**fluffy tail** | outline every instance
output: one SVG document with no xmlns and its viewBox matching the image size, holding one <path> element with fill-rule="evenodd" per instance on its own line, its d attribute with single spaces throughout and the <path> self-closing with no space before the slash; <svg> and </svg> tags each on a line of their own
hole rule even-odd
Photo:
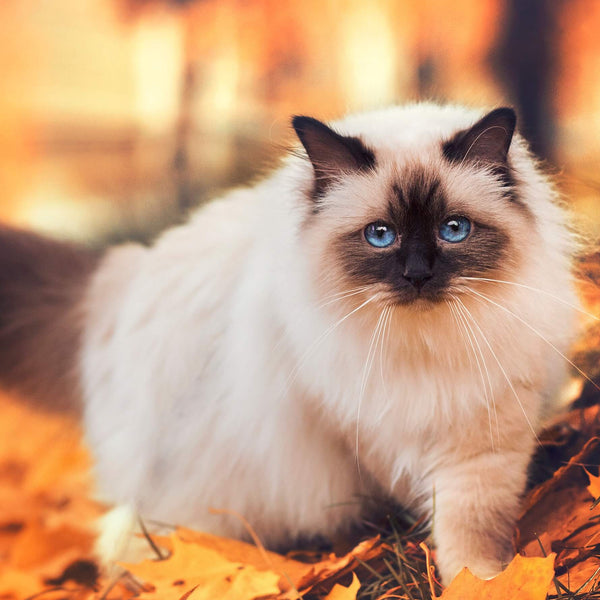
<svg viewBox="0 0 600 600">
<path fill-rule="evenodd" d="M 56 241 L 31 233 L 0 226 L 0 386 L 13 389 L 47 407 L 78 411 L 80 407 L 80 395 L 77 368 L 77 363 L 83 326 L 83 295 L 90 277 L 97 265 L 100 256 L 90 251 L 71 244 Z"/>
</svg>

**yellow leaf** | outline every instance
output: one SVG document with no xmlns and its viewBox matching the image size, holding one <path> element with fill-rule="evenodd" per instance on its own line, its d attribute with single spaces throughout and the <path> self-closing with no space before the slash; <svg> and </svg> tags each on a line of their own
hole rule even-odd
<svg viewBox="0 0 600 600">
<path fill-rule="evenodd" d="M 586 472 L 589 478 L 590 482 L 589 486 L 587 486 L 587 489 L 591 495 L 594 499 L 598 499 L 600 496 L 600 476 L 598 477 L 591 475 L 586 469 Z"/>
<path fill-rule="evenodd" d="M 351 583 L 349 587 L 345 587 L 337 583 L 332 589 L 330 593 L 326 596 L 325 600 L 356 600 L 356 596 L 360 587 L 360 582 L 358 578 L 354 572 L 353 574 L 353 578 Z"/>
<path fill-rule="evenodd" d="M 25 598 L 39 592 L 42 586 L 41 582 L 34 576 L 30 573 L 9 567 L 3 569 L 0 573 L 0 597 L 4 600 L 17 600 L 21 598 Z"/>
<path fill-rule="evenodd" d="M 55 528 L 51 528 L 33 520 L 25 528 L 12 547 L 9 559 L 13 567 L 24 569 L 31 569 L 64 555 L 71 559 L 81 555 L 86 556 L 93 546 L 93 535 L 86 531 L 65 525 Z"/>
<path fill-rule="evenodd" d="M 441 600 L 545 600 L 549 586 L 554 576 L 554 562 L 555 554 L 551 553 L 547 558 L 529 558 L 518 555 L 512 560 L 507 569 L 492 580 L 482 580 L 476 577 L 466 568 L 462 570 L 442 593 Z"/>
<path fill-rule="evenodd" d="M 294 560 L 273 552 L 258 548 L 254 545 L 240 541 L 221 537 L 180 527 L 176 530 L 178 537 L 187 542 L 191 542 L 216 551 L 227 560 L 253 566 L 260 570 L 270 570 L 280 575 L 279 587 L 285 592 L 296 584 L 313 566 Z"/>
<path fill-rule="evenodd" d="M 197 544 L 184 541 L 176 534 L 171 534 L 170 539 L 173 554 L 167 559 L 162 561 L 146 560 L 138 564 L 122 564 L 126 569 L 135 576 L 154 586 L 154 591 L 144 593 L 139 597 L 145 599 L 178 600 L 188 592 L 190 600 L 212 600 L 216 598 L 223 600 L 249 600 L 261 596 L 275 595 L 281 591 L 277 584 L 279 575 L 270 571 L 258 571 L 255 567 L 227 560 L 220 553 Z"/>
</svg>

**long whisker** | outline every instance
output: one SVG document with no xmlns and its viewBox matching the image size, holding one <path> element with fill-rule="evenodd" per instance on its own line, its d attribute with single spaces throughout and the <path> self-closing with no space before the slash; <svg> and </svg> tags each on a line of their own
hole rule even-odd
<svg viewBox="0 0 600 600">
<path fill-rule="evenodd" d="M 331 304 L 339 301 L 343 299 L 357 295 L 365 291 L 369 286 L 364 286 L 359 288 L 353 288 L 353 289 L 328 296 L 323 299 L 324 301 L 316 306 L 317 309 L 322 308 Z"/>
<path fill-rule="evenodd" d="M 380 367 L 380 373 L 383 392 L 386 397 L 388 397 L 387 386 L 385 382 L 384 371 L 384 349 L 387 348 L 389 337 L 392 312 L 392 306 L 390 305 L 385 307 L 386 315 L 383 325 L 380 348 L 380 355 L 379 359 Z"/>
<path fill-rule="evenodd" d="M 453 318 L 454 323 L 461 332 L 461 336 L 467 348 L 466 344 L 467 340 L 470 342 L 466 335 L 466 330 L 462 328 L 466 325 L 462 322 L 455 306 L 451 301 L 445 300 Z M 475 366 L 473 360 L 474 353 L 469 351 L 468 356 L 470 368 L 472 371 Z M 455 299 L 455 297 L 451 294 L 449 294 L 451 298 Z"/>
<path fill-rule="evenodd" d="M 324 307 L 341 301 L 349 297 L 355 296 L 368 289 L 369 286 L 360 286 L 362 287 L 353 288 L 332 294 L 323 298 L 323 302 L 314 306 L 308 306 L 297 312 L 294 318 L 300 318 L 306 315 L 313 310 L 318 310 Z M 280 338 L 273 347 L 271 352 L 275 353 L 284 342 L 284 338 Z"/>
<path fill-rule="evenodd" d="M 359 479 L 362 480 L 361 473 L 359 455 L 359 430 L 360 416 L 363 397 L 366 389 L 367 382 L 375 356 L 376 347 L 380 337 L 380 333 L 387 305 L 382 311 L 372 334 L 366 360 L 362 375 L 361 384 L 359 390 L 359 395 L 356 418 L 355 441 L 355 457 Z"/>
<path fill-rule="evenodd" d="M 600 387 L 584 372 L 571 360 L 563 353 L 551 342 L 535 328 L 522 318 L 509 309 L 499 304 L 483 294 L 474 290 L 470 289 L 467 292 L 488 302 L 499 308 L 508 314 L 511 315 L 534 333 L 547 344 L 566 361 L 581 375 L 599 391 L 600 391 Z"/>
<path fill-rule="evenodd" d="M 473 363 L 471 354 L 474 356 L 481 379 L 486 406 L 488 414 L 488 419 L 492 451 L 495 450 L 494 440 L 493 436 L 492 419 L 490 405 L 490 397 L 488 394 L 488 389 L 479 358 L 479 355 L 485 367 L 488 380 L 489 388 L 489 393 L 492 398 L 496 427 L 498 430 L 498 422 L 495 404 L 493 397 L 493 390 L 488 369 L 482 352 L 477 339 L 468 321 L 465 316 L 461 314 L 459 306 L 453 306 L 449 301 L 448 304 L 459 327 L 465 341 L 468 340 L 472 351 L 469 355 L 470 366 L 473 368 Z M 478 355 L 473 342 L 473 337 L 477 345 Z M 460 328 L 461 322 L 465 329 Z M 451 295 L 455 302 L 457 299 Z"/>
<path fill-rule="evenodd" d="M 471 321 L 476 327 L 499 367 L 521 410 L 522 411 L 527 423 L 535 438 L 538 445 L 542 445 L 533 426 L 519 398 L 513 385 L 504 368 L 482 330 L 475 319 L 462 300 L 457 297 L 457 301 L 461 305 L 468 316 L 470 317 Z"/>
<path fill-rule="evenodd" d="M 481 281 L 511 285 L 533 291 L 553 299 L 558 302 L 575 310 L 588 317 L 597 321 L 600 321 L 600 317 L 592 314 L 584 310 L 580 307 L 563 299 L 548 291 L 543 289 L 516 282 L 509 281 L 490 278 L 480 277 L 463 276 L 462 279 L 473 281 Z"/>
<path fill-rule="evenodd" d="M 282 395 L 286 393 L 310 355 L 332 332 L 349 318 L 364 307 L 374 300 L 376 296 L 372 296 L 330 326 L 321 334 L 310 345 L 302 355 L 296 365 L 290 373 L 283 386 Z"/>
<path fill-rule="evenodd" d="M 491 399 L 492 408 L 493 408 L 496 430 L 498 441 L 500 440 L 499 426 L 497 414 L 497 410 L 494 392 L 490 374 L 488 367 L 486 362 L 484 353 L 479 343 L 479 341 L 475 333 L 469 325 L 468 319 L 465 316 L 465 321 L 471 332 L 472 337 L 475 343 L 485 371 L 488 385 L 489 387 L 489 396 Z M 485 384 L 484 387 L 485 390 Z"/>
</svg>

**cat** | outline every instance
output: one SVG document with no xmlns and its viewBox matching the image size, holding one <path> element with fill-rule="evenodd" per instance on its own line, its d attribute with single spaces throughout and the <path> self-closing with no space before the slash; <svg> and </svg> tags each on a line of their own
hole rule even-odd
<svg viewBox="0 0 600 600">
<path fill-rule="evenodd" d="M 516 131 L 515 111 L 501 107 L 486 113 L 458 106 L 418 103 L 352 115 L 330 124 L 299 115 L 292 120 L 300 143 L 272 175 L 254 186 L 235 190 L 196 211 L 186 223 L 166 231 L 152 246 L 118 245 L 101 255 L 6 228 L 0 231 L 0 374 L 5 385 L 19 386 L 32 396 L 71 398 L 80 395 L 86 438 L 94 456 L 99 490 L 116 505 L 130 506 L 145 519 L 181 524 L 229 536 L 245 537 L 244 523 L 229 514 L 210 514 L 209 507 L 234 511 L 246 518 L 266 546 L 275 547 L 301 536 L 332 535 L 360 519 L 363 496 L 389 497 L 431 522 L 438 567 L 445 584 L 466 565 L 479 577 L 494 577 L 512 556 L 511 538 L 538 430 L 567 371 L 562 356 L 573 339 L 576 299 L 572 269 L 575 242 L 556 192 Z"/>
</svg>

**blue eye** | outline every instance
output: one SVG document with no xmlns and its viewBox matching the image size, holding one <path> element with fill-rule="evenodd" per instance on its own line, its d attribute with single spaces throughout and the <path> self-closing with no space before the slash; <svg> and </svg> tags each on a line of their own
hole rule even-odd
<svg viewBox="0 0 600 600">
<path fill-rule="evenodd" d="M 384 248 L 393 244 L 396 239 L 396 231 L 392 226 L 382 222 L 375 222 L 370 224 L 365 228 L 364 233 L 365 238 L 369 244 L 377 248 Z"/>
<path fill-rule="evenodd" d="M 447 242 L 456 243 L 464 241 L 468 236 L 471 230 L 471 222 L 466 217 L 458 216 L 451 216 L 442 223 L 439 228 L 439 237 Z"/>
</svg>

